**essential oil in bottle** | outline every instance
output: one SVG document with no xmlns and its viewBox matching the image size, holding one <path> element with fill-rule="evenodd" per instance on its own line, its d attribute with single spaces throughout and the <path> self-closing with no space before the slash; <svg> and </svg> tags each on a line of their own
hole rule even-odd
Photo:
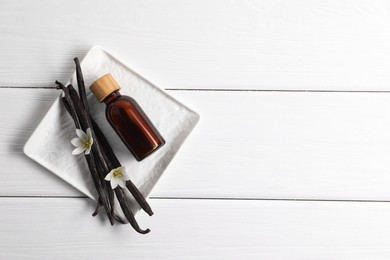
<svg viewBox="0 0 390 260">
<path fill-rule="evenodd" d="M 165 144 L 165 141 L 136 101 L 132 97 L 119 94 L 120 87 L 111 74 L 106 74 L 94 82 L 90 87 L 90 89 L 99 102 L 104 102 L 106 105 L 106 118 L 112 127 L 119 136 L 126 146 L 138 161 L 142 160 Z"/>
</svg>

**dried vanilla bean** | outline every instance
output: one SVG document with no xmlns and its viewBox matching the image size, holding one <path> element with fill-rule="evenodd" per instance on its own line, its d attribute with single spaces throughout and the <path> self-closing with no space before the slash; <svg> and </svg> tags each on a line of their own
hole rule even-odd
<svg viewBox="0 0 390 260">
<path fill-rule="evenodd" d="M 150 216 L 152 216 L 154 213 L 149 205 L 141 193 L 131 180 L 129 180 L 126 182 L 126 186 L 130 192 L 139 204 L 144 211 Z"/>
<path fill-rule="evenodd" d="M 79 118 L 81 119 L 80 122 L 83 128 L 83 123 L 86 129 L 91 128 L 94 141 L 96 142 L 96 145 L 92 147 L 96 152 L 97 156 L 99 156 L 100 160 L 105 171 L 109 172 L 109 168 L 107 164 L 100 146 L 95 133 L 91 122 L 91 118 L 88 112 L 83 106 L 80 100 L 79 96 L 77 92 L 72 85 L 68 85 L 69 91 L 69 95 L 75 107 L 76 112 Z"/>
<path fill-rule="evenodd" d="M 93 216 L 95 217 L 99 212 L 100 210 L 103 206 L 100 198 L 99 198 L 96 208 L 92 215 Z M 126 224 L 126 222 L 114 212 L 112 215 L 114 219 L 115 220 L 121 224 Z"/>
<path fill-rule="evenodd" d="M 69 93 L 72 100 L 75 105 L 76 111 L 79 112 L 80 116 L 84 120 L 88 127 L 92 129 L 94 134 L 94 139 L 95 145 L 92 146 L 92 150 L 97 156 L 96 160 L 100 165 L 98 172 L 103 183 L 102 182 L 104 192 L 108 197 L 110 208 L 110 212 L 114 219 L 115 219 L 120 223 L 125 223 L 120 217 L 115 214 L 114 205 L 115 196 L 114 198 L 114 192 L 111 188 L 110 183 L 105 181 L 104 178 L 111 169 L 109 166 L 109 161 L 108 161 L 103 149 L 100 145 L 99 138 L 95 134 L 95 129 L 92 123 L 92 120 L 90 115 L 85 108 L 86 106 L 88 109 L 88 104 L 83 106 L 80 100 L 79 96 L 73 86 L 69 84 Z M 96 127 L 98 125 L 95 123 Z"/>
<path fill-rule="evenodd" d="M 116 195 L 122 209 L 122 210 L 130 224 L 136 231 L 142 234 L 146 234 L 150 232 L 150 229 L 142 230 L 139 226 L 133 214 L 130 209 L 130 205 L 129 205 L 125 195 L 123 191 L 120 187 L 116 187 L 115 190 Z"/>
<path fill-rule="evenodd" d="M 81 105 L 82 105 L 86 112 L 86 117 L 94 131 L 95 134 L 97 124 L 92 124 L 92 117 L 90 111 L 89 105 L 87 99 L 84 81 L 79 59 L 76 57 L 74 61 L 76 65 L 76 75 L 78 88 L 79 92 L 79 96 L 77 94 L 74 90 L 75 95 L 74 96 L 78 98 L 80 96 L 81 101 Z M 108 163 L 108 159 L 105 154 L 100 144 L 99 138 L 95 138 L 96 148 L 100 157 L 101 162 L 103 167 L 106 171 L 102 177 L 103 179 L 110 170 Z M 106 188 L 108 193 L 109 199 L 111 206 L 111 213 L 121 224 L 125 222 L 119 218 L 115 213 L 114 204 L 115 196 L 114 198 L 114 193 L 110 187 L 111 186 L 106 182 Z M 73 91 L 70 92 L 73 93 Z"/>
<path fill-rule="evenodd" d="M 90 111 L 87 99 L 84 81 L 80 63 L 78 58 L 76 57 L 75 56 L 74 61 L 76 65 L 76 74 L 78 86 L 79 93 L 83 106 L 90 115 Z"/>
<path fill-rule="evenodd" d="M 111 207 L 108 199 L 106 196 L 106 192 L 103 190 L 100 176 L 99 175 L 99 171 L 95 161 L 93 157 L 93 150 L 89 155 L 85 155 L 86 160 L 91 173 L 92 178 L 99 196 L 99 199 L 106 210 L 108 217 L 112 226 L 114 222 L 111 212 Z M 57 89 L 62 89 L 64 93 L 64 97 L 62 99 L 64 105 L 74 121 L 76 128 L 82 129 L 82 126 L 86 127 L 85 121 L 83 122 L 82 118 L 77 117 L 77 112 L 73 103 L 69 95 L 69 88 L 64 86 L 61 82 L 56 81 Z M 83 129 L 84 131 L 87 129 Z"/>
</svg>

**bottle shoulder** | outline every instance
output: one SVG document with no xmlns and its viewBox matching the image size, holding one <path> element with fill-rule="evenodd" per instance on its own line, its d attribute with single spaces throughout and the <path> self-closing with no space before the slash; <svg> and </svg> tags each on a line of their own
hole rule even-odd
<svg viewBox="0 0 390 260">
<path fill-rule="evenodd" d="M 126 108 L 135 106 L 136 104 L 135 100 L 129 96 L 121 95 L 114 99 L 106 105 L 106 112 L 111 110 L 113 109 L 117 110 L 126 109 Z"/>
<path fill-rule="evenodd" d="M 116 96 L 114 99 L 113 98 L 109 104 L 110 104 L 118 102 L 128 102 L 132 103 L 135 102 L 134 99 L 129 96 L 123 95 L 118 95 L 120 96 Z"/>
<path fill-rule="evenodd" d="M 125 95 L 120 95 L 122 96 L 119 96 L 117 100 L 122 101 L 126 101 L 131 103 L 135 102 L 135 100 L 129 96 Z"/>
</svg>

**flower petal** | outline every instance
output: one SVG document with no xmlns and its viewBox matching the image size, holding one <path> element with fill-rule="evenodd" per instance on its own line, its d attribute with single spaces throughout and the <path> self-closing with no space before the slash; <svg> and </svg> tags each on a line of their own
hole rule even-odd
<svg viewBox="0 0 390 260">
<path fill-rule="evenodd" d="M 118 179 L 118 183 L 121 188 L 126 188 L 125 181 L 122 179 Z"/>
<path fill-rule="evenodd" d="M 71 141 L 72 145 L 76 147 L 83 147 L 83 143 L 80 138 L 73 138 Z"/>
<path fill-rule="evenodd" d="M 76 133 L 78 137 L 82 140 L 88 140 L 88 137 L 85 132 L 80 129 L 76 129 Z"/>
<path fill-rule="evenodd" d="M 90 139 L 92 138 L 92 133 L 90 128 L 89 127 L 86 131 L 86 136 L 87 134 L 89 140 Z"/>
<path fill-rule="evenodd" d="M 112 169 L 109 173 L 109 174 L 113 175 L 113 174 L 116 169 Z"/>
<path fill-rule="evenodd" d="M 85 154 L 88 155 L 89 155 L 91 150 L 91 146 L 89 147 L 85 150 Z"/>
<path fill-rule="evenodd" d="M 121 171 L 121 173 L 126 173 L 126 169 L 127 170 L 125 166 L 121 166 L 116 169 Z"/>
<path fill-rule="evenodd" d="M 107 174 L 104 179 L 108 181 L 110 181 L 112 178 L 112 171 L 109 171 L 111 172 Z"/>
<path fill-rule="evenodd" d="M 115 189 L 118 185 L 118 183 L 117 178 L 112 178 L 110 182 L 112 190 L 113 189 Z"/>
<path fill-rule="evenodd" d="M 72 152 L 73 155 L 77 155 L 82 153 L 83 151 L 84 153 L 85 148 L 81 147 L 76 147 L 78 148 L 75 148 Z"/>
</svg>

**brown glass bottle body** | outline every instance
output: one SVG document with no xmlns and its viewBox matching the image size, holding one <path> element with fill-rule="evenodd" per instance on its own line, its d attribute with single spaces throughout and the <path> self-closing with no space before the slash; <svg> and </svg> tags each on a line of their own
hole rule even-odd
<svg viewBox="0 0 390 260">
<path fill-rule="evenodd" d="M 138 161 L 140 161 L 164 145 L 165 141 L 161 135 L 157 130 L 136 101 L 131 97 L 119 94 L 119 91 L 115 91 L 105 98 L 103 101 L 106 105 L 106 118 L 112 127 L 122 140 L 126 146 Z"/>
</svg>

